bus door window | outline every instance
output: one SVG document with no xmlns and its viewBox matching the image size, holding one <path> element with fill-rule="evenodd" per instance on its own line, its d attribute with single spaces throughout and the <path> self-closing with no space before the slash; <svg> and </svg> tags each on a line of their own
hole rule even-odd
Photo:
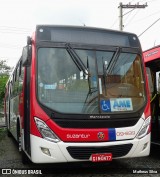
<svg viewBox="0 0 160 177">
<path fill-rule="evenodd" d="M 145 84 L 142 76 L 142 72 L 141 70 L 142 66 L 140 60 L 141 59 L 139 55 L 130 53 L 125 53 L 121 52 L 115 62 L 115 64 L 112 68 L 109 73 L 105 74 L 107 78 L 106 81 L 106 93 L 103 95 L 107 98 L 104 99 L 110 99 L 117 98 L 123 100 L 128 99 L 133 106 L 130 107 L 131 110 L 136 110 L 144 104 L 145 97 L 144 88 L 144 84 Z"/>
<path fill-rule="evenodd" d="M 23 87 L 24 73 L 24 67 L 22 67 L 22 62 L 20 62 L 19 73 L 19 88 L 18 89 L 20 94 L 22 91 Z"/>
</svg>

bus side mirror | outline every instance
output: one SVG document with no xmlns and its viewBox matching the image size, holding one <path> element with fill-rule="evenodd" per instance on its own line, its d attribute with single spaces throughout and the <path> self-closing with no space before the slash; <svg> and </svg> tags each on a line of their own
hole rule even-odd
<svg viewBox="0 0 160 177">
<path fill-rule="evenodd" d="M 29 67 L 31 63 L 31 59 L 32 53 L 31 45 L 28 45 L 24 47 L 22 53 L 22 65 L 28 67 Z"/>
</svg>

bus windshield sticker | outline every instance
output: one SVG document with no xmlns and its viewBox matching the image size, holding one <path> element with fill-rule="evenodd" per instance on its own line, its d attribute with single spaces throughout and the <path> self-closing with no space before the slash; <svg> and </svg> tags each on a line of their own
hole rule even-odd
<svg viewBox="0 0 160 177">
<path fill-rule="evenodd" d="M 44 89 L 48 90 L 49 89 L 56 89 L 56 88 L 55 84 L 50 85 L 46 84 L 48 85 L 44 85 Z"/>
<path fill-rule="evenodd" d="M 107 112 L 111 112 L 111 109 L 110 100 L 101 100 L 100 104 L 102 111 Z"/>
<path fill-rule="evenodd" d="M 133 109 L 132 102 L 131 98 L 117 98 L 113 99 L 114 98 L 110 99 L 111 109 L 112 112 L 117 111 L 132 111 Z"/>
</svg>

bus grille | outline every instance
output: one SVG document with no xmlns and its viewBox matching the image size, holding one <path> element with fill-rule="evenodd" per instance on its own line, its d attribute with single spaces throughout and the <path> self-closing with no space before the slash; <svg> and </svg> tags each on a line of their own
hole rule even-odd
<svg viewBox="0 0 160 177">
<path fill-rule="evenodd" d="M 127 155 L 128 153 L 131 149 L 133 145 L 134 144 L 125 144 L 123 145 L 106 146 L 104 147 L 72 147 L 74 146 L 70 147 L 67 147 L 67 149 L 72 158 L 81 160 L 85 160 L 89 159 L 92 154 L 101 153 L 112 153 L 112 156 L 113 158 L 120 157 Z"/>
<path fill-rule="evenodd" d="M 59 118 L 59 119 L 54 118 L 55 123 L 61 127 L 66 128 L 115 128 L 128 127 L 133 126 L 138 122 L 139 118 L 120 119 L 106 120 L 89 120 L 81 119 L 83 120 L 73 119 L 63 119 Z"/>
</svg>

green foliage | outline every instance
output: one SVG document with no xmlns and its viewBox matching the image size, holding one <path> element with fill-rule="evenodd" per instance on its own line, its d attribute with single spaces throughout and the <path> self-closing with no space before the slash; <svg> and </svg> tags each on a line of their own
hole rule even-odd
<svg viewBox="0 0 160 177">
<path fill-rule="evenodd" d="M 5 60 L 1 60 L 0 63 L 0 109 L 2 107 L 3 103 L 5 88 L 6 83 L 9 77 L 9 74 L 11 70 L 11 67 L 7 65 Z"/>
<path fill-rule="evenodd" d="M 10 70 L 11 72 L 11 67 L 7 65 L 5 60 L 0 60 L 0 73 L 1 77 L 3 75 L 9 75 Z"/>
<path fill-rule="evenodd" d="M 7 75 L 2 75 L 4 76 L 0 76 L 0 108 L 3 102 L 4 95 L 5 93 L 4 94 L 5 86 L 9 76 Z"/>
</svg>

